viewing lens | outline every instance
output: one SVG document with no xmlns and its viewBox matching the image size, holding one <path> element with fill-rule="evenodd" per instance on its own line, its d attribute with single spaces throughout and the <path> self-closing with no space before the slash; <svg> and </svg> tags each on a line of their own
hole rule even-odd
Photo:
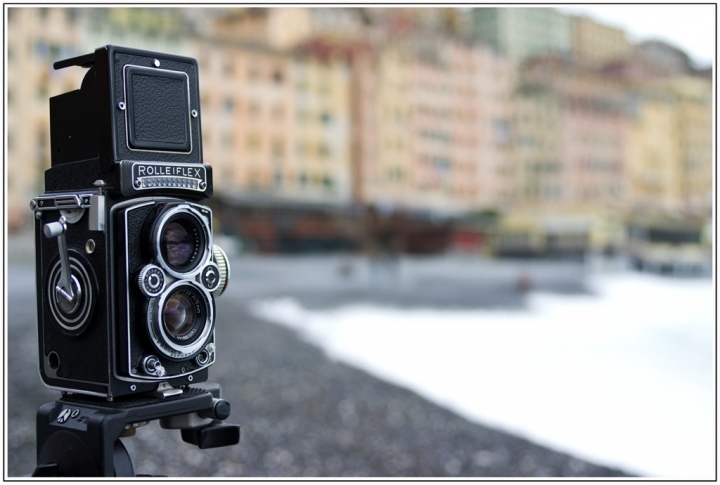
<svg viewBox="0 0 720 485">
<path fill-rule="evenodd" d="M 196 209 L 188 204 L 169 204 L 164 207 L 160 205 L 160 211 L 155 218 L 150 220 L 153 228 L 151 235 L 154 255 L 157 259 L 159 266 L 175 278 L 188 278 L 208 261 L 210 257 L 211 234 L 209 221 L 206 216 Z"/>
<path fill-rule="evenodd" d="M 163 311 L 163 320 L 166 329 L 172 337 L 179 337 L 185 334 L 191 330 L 195 322 L 195 306 L 192 300 L 187 296 L 183 294 L 173 294 L 166 302 Z"/>
<path fill-rule="evenodd" d="M 188 231 L 184 224 L 176 221 L 168 224 L 164 227 L 161 236 L 161 248 L 163 255 L 166 259 L 167 263 L 175 267 L 180 268 L 188 264 L 191 260 L 196 250 L 197 244 L 197 238 L 193 231 Z"/>
</svg>

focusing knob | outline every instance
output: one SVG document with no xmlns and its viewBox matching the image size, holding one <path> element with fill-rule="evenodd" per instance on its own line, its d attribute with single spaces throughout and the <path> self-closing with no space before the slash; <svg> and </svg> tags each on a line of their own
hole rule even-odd
<svg viewBox="0 0 720 485">
<path fill-rule="evenodd" d="M 219 275 L 220 282 L 218 286 L 214 291 L 213 294 L 217 299 L 225 290 L 229 281 L 230 275 L 230 268 L 228 259 L 226 254 L 218 245 L 213 245 L 213 259 L 219 270 Z"/>
<path fill-rule="evenodd" d="M 138 276 L 138 284 L 141 291 L 144 295 L 150 298 L 153 298 L 159 295 L 163 290 L 165 286 L 165 278 L 163 270 L 157 266 L 151 264 L 144 267 L 140 272 Z"/>
</svg>

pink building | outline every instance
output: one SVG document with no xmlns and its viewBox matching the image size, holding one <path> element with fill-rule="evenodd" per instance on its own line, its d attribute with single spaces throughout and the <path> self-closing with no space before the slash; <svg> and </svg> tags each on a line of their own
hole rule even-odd
<svg viewBox="0 0 720 485">
<path fill-rule="evenodd" d="M 515 108 L 513 100 L 517 83 L 516 64 L 508 58 L 498 56 L 491 49 L 478 45 L 470 53 L 474 60 L 473 85 L 476 92 L 475 101 L 477 105 L 477 118 L 475 124 L 478 136 L 478 144 L 475 157 L 478 168 L 478 192 L 475 204 L 482 208 L 506 208 L 513 199 L 513 194 L 511 181 L 514 173 L 512 162 L 512 140 L 511 121 Z"/>
<path fill-rule="evenodd" d="M 539 134 L 540 144 L 557 143 L 557 149 L 547 152 L 544 159 L 524 168 L 528 179 L 534 179 L 539 190 L 525 202 L 575 209 L 618 209 L 627 195 L 626 158 L 628 126 L 622 87 L 596 69 L 579 63 L 556 57 L 547 57 L 534 60 L 524 66 L 521 75 L 521 83 L 526 100 L 535 103 L 539 108 L 533 120 L 530 116 L 530 129 Z M 552 113 L 557 126 L 551 127 L 547 121 Z M 539 152 L 548 147 L 539 146 Z M 539 101 L 545 99 L 543 107 Z"/>
</svg>

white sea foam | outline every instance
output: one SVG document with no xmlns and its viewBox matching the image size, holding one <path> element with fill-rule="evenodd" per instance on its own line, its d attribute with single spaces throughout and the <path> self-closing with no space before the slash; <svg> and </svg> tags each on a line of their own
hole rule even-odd
<svg viewBox="0 0 720 485">
<path fill-rule="evenodd" d="M 380 378 L 405 387 L 476 422 L 488 424 L 528 438 L 536 442 L 602 464 L 620 467 L 628 472 L 648 476 L 682 479 L 713 478 L 715 465 L 714 294 L 710 280 L 676 280 L 636 274 L 598 276 L 592 280 L 593 296 L 570 296 L 551 294 L 531 294 L 527 311 L 400 309 L 358 304 L 331 310 L 307 310 L 290 298 L 256 301 L 252 310 L 259 316 L 297 330 L 302 338 L 321 347 L 332 358 L 357 366 Z"/>
</svg>

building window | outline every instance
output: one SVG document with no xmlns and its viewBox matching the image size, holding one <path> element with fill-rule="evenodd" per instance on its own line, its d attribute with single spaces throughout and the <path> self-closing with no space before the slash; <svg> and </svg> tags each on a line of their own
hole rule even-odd
<svg viewBox="0 0 720 485">
<path fill-rule="evenodd" d="M 73 8 L 70 8 L 65 10 L 67 22 L 71 25 L 74 25 L 77 21 L 78 17 L 78 13 L 77 9 Z"/>
<path fill-rule="evenodd" d="M 47 43 L 43 41 L 37 41 L 34 45 L 34 49 L 36 57 L 41 58 L 46 58 L 49 52 L 49 47 Z"/>
<path fill-rule="evenodd" d="M 278 105 L 273 107 L 272 112 L 272 117 L 277 120 L 284 118 L 284 108 L 282 105 Z"/>
<path fill-rule="evenodd" d="M 260 137 L 257 135 L 249 135 L 247 138 L 247 147 L 248 151 L 256 151 L 260 149 L 261 144 Z"/>
<path fill-rule="evenodd" d="M 278 159 L 282 159 L 284 155 L 285 146 L 283 141 L 281 140 L 275 140 L 272 145 L 272 153 L 273 157 Z"/>
<path fill-rule="evenodd" d="M 279 69 L 273 73 L 273 81 L 277 84 L 281 84 L 283 81 L 284 77 L 282 71 Z"/>
</svg>

